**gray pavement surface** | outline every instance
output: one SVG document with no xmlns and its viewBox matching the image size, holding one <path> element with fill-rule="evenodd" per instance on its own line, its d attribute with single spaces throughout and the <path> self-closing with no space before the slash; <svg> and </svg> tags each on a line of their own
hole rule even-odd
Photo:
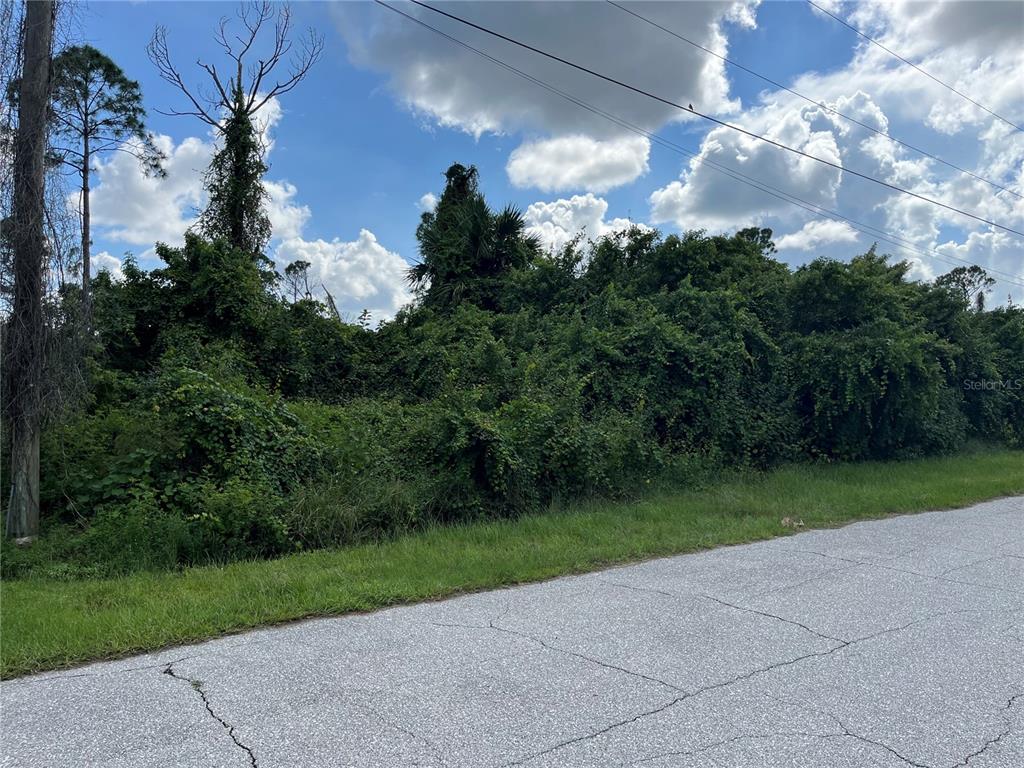
<svg viewBox="0 0 1024 768">
<path fill-rule="evenodd" d="M 355 616 L 306 621 L 144 656 L 5 682 L 0 686 L 2 766 L 206 767 L 433 766 L 563 766 L 892 768 L 1024 767 L 1024 498 L 1013 497 L 964 509 L 906 516 L 621 567 L 591 574 Z"/>
</svg>

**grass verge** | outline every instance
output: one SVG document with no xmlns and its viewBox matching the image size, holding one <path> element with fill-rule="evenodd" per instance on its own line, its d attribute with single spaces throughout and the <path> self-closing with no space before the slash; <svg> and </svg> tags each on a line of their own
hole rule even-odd
<svg viewBox="0 0 1024 768">
<path fill-rule="evenodd" d="M 633 503 L 593 502 L 561 512 L 510 520 L 436 528 L 383 543 L 287 556 L 279 559 L 100 580 L 58 581 L 33 578 L 10 580 L 0 585 L 0 676 L 10 677 L 92 660 L 145 651 L 308 616 L 344 614 L 591 570 L 611 564 L 769 538 L 790 532 L 780 524 L 783 517 L 801 518 L 807 527 L 820 527 L 892 514 L 962 506 L 990 498 L 1024 493 L 1024 452 L 994 451 L 904 462 L 785 468 L 768 474 L 725 479 L 701 490 L 661 494 Z"/>
</svg>

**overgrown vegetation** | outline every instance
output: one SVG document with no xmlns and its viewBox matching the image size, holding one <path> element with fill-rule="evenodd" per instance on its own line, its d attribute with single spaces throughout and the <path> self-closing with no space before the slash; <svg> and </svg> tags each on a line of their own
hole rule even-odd
<svg viewBox="0 0 1024 768">
<path fill-rule="evenodd" d="M 313 298 L 288 301 L 269 288 L 262 256 L 190 233 L 183 248 L 159 247 L 165 267 L 147 273 L 129 262 L 119 282 L 104 274 L 93 282 L 97 338 L 89 402 L 45 432 L 42 450 L 45 536 L 29 551 L 5 546 L 3 566 L 6 575 L 102 576 L 284 554 L 298 549 L 352 544 L 435 523 L 510 517 L 581 499 L 630 497 L 653 482 L 686 486 L 726 467 L 767 469 L 784 463 L 900 459 L 955 451 L 971 438 L 1020 448 L 1024 439 L 1024 311 L 1014 307 L 983 311 L 948 278 L 935 285 L 907 281 L 907 266 L 869 251 L 846 263 L 819 259 L 794 272 L 773 258 L 769 231 L 747 230 L 728 238 L 695 232 L 679 237 L 637 229 L 593 242 L 574 241 L 559 253 L 544 254 L 515 210 L 491 211 L 478 191 L 475 169 L 453 165 L 436 211 L 425 215 L 417 233 L 423 259 L 411 276 L 419 288 L 417 302 L 375 330 L 340 323 Z"/>
</svg>

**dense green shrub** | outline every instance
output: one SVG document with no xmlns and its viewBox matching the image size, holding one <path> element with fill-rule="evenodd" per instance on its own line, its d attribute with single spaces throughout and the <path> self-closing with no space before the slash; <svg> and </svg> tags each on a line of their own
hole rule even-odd
<svg viewBox="0 0 1024 768">
<path fill-rule="evenodd" d="M 42 501 L 52 517 L 51 537 L 75 542 L 62 550 L 69 562 L 98 563 L 105 572 L 272 555 L 295 546 L 284 519 L 286 495 L 323 472 L 323 449 L 278 396 L 256 391 L 228 373 L 232 366 L 213 362 L 225 374 L 219 381 L 207 373 L 169 363 L 166 369 L 139 382 L 134 401 L 116 406 L 108 405 L 78 416 L 46 431 L 41 451 L 43 465 L 56 470 L 43 474 Z"/>
<path fill-rule="evenodd" d="M 93 517 L 98 509 L 106 505 L 130 500 L 158 487 L 165 479 L 163 471 L 182 450 L 180 439 L 172 431 L 165 417 L 139 403 L 131 407 L 108 407 L 91 414 L 81 415 L 44 432 L 41 448 L 41 465 L 50 469 L 41 476 L 41 503 L 51 514 L 65 521 L 85 521 Z"/>
<path fill-rule="evenodd" d="M 172 568 L 188 561 L 188 524 L 183 516 L 161 509 L 151 492 L 139 491 L 135 496 L 94 508 L 89 518 L 69 523 L 49 521 L 40 540 L 29 549 L 13 546 L 5 541 L 2 557 L 4 574 L 12 576 L 33 574 L 54 578 L 72 578 L 114 576 L 141 570 L 160 570 Z"/>
<path fill-rule="evenodd" d="M 179 555 L 181 561 L 189 563 L 216 562 L 242 558 L 263 557 L 275 555 L 293 548 L 284 519 L 285 501 L 279 490 L 269 481 L 239 477 L 220 483 L 209 480 L 178 486 L 175 502 L 186 522 L 188 536 Z"/>
<path fill-rule="evenodd" d="M 997 435 L 1014 447 L 1024 447 L 1024 309 L 1015 307 L 998 309 L 982 315 L 982 321 L 993 342 L 993 367 L 985 370 L 984 375 L 965 379 L 958 383 L 978 398 L 992 401 L 996 414 L 985 433 Z"/>
<path fill-rule="evenodd" d="M 935 353 L 935 340 L 889 321 L 880 321 L 854 330 L 811 334 L 794 340 L 792 355 L 795 406 L 803 422 L 804 437 L 811 452 L 839 459 L 891 458 L 896 455 L 948 450 L 958 447 L 966 439 L 966 420 L 952 398 Z"/>
<path fill-rule="evenodd" d="M 174 368 L 158 376 L 152 408 L 162 413 L 181 446 L 176 457 L 179 472 L 204 478 L 221 485 L 237 479 L 259 480 L 278 490 L 286 491 L 301 479 L 315 472 L 320 465 L 320 445 L 308 436 L 304 427 L 277 396 L 261 394 L 237 385 L 233 386 L 217 381 L 207 374 L 187 368 Z"/>
</svg>

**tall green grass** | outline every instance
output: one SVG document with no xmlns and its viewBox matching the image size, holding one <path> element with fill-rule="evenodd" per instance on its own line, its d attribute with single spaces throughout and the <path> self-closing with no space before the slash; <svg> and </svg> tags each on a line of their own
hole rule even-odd
<svg viewBox="0 0 1024 768">
<path fill-rule="evenodd" d="M 152 650 L 306 616 L 342 614 L 592 570 L 610 564 L 786 535 L 782 517 L 798 517 L 811 528 L 892 514 L 962 506 L 994 497 L 1024 493 L 1024 452 L 995 451 L 905 462 L 786 468 L 768 474 L 727 478 L 699 490 L 656 494 L 635 503 L 594 502 L 552 513 L 502 521 L 436 528 L 383 543 L 168 573 L 145 573 L 117 579 L 66 581 L 35 579 L 8 580 L 0 586 L 0 675 L 9 677 L 86 661 Z"/>
</svg>

